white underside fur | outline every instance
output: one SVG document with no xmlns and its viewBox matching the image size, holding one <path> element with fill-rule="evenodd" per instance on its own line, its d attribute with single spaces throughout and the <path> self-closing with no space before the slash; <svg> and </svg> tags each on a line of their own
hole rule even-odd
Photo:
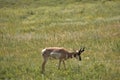
<svg viewBox="0 0 120 80">
<path fill-rule="evenodd" d="M 53 52 L 52 53 L 51 51 L 50 56 L 54 58 L 59 59 L 61 55 L 61 53 Z"/>
</svg>

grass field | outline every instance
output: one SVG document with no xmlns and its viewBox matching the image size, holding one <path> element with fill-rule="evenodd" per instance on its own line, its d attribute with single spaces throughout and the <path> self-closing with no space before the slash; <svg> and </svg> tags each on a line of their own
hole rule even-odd
<svg viewBox="0 0 120 80">
<path fill-rule="evenodd" d="M 119 80 L 120 78 L 120 0 L 0 0 L 0 80 Z M 42 61 L 41 50 L 46 47 L 56 46 L 63 47 L 71 51 L 76 50 L 82 47 L 86 47 L 85 51 L 82 55 L 82 61 L 78 61 L 75 59 L 66 60 L 67 70 L 64 70 L 63 65 L 61 70 L 57 69 L 58 60 L 48 61 L 45 74 L 40 74 Z"/>
</svg>

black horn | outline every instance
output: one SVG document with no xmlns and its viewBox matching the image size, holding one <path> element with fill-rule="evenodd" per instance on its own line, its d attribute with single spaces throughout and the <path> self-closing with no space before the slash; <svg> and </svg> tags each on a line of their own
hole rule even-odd
<svg viewBox="0 0 120 80">
<path fill-rule="evenodd" d="M 79 51 L 79 55 L 83 52 L 84 52 L 85 47 L 81 48 Z"/>
<path fill-rule="evenodd" d="M 82 50 L 86 49 L 85 48 L 84 46 Z"/>
</svg>

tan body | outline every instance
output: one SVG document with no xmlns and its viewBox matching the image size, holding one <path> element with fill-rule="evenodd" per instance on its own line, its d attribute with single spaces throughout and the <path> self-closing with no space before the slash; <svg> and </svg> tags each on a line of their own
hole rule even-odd
<svg viewBox="0 0 120 80">
<path fill-rule="evenodd" d="M 58 69 L 60 69 L 61 62 L 63 62 L 64 67 L 66 68 L 65 65 L 65 61 L 64 63 L 65 60 L 70 58 L 77 57 L 78 53 L 79 52 L 70 52 L 63 48 L 57 47 L 48 47 L 50 48 L 46 48 L 42 50 L 43 61 L 42 66 L 42 72 L 46 71 L 45 70 L 45 65 L 49 57 L 56 58 L 54 59 L 59 59 L 59 62 Z"/>
</svg>

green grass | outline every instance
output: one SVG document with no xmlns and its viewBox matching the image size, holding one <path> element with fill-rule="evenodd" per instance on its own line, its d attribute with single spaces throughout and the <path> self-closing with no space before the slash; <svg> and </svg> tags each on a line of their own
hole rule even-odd
<svg viewBox="0 0 120 80">
<path fill-rule="evenodd" d="M 119 80 L 120 70 L 120 9 L 119 11 L 120 5 L 120 1 L 118 0 L 64 0 L 26 0 L 0 0 L 0 80 Z M 64 47 L 71 51 L 75 49 L 79 49 L 81 47 L 87 47 L 83 55 L 82 53 L 82 61 L 78 61 L 75 59 L 66 60 L 67 70 L 64 70 L 63 65 L 61 70 L 57 70 L 58 60 L 48 61 L 45 74 L 40 74 L 42 61 L 41 50 L 46 47 L 50 47 L 51 46 L 55 46 Z"/>
</svg>

